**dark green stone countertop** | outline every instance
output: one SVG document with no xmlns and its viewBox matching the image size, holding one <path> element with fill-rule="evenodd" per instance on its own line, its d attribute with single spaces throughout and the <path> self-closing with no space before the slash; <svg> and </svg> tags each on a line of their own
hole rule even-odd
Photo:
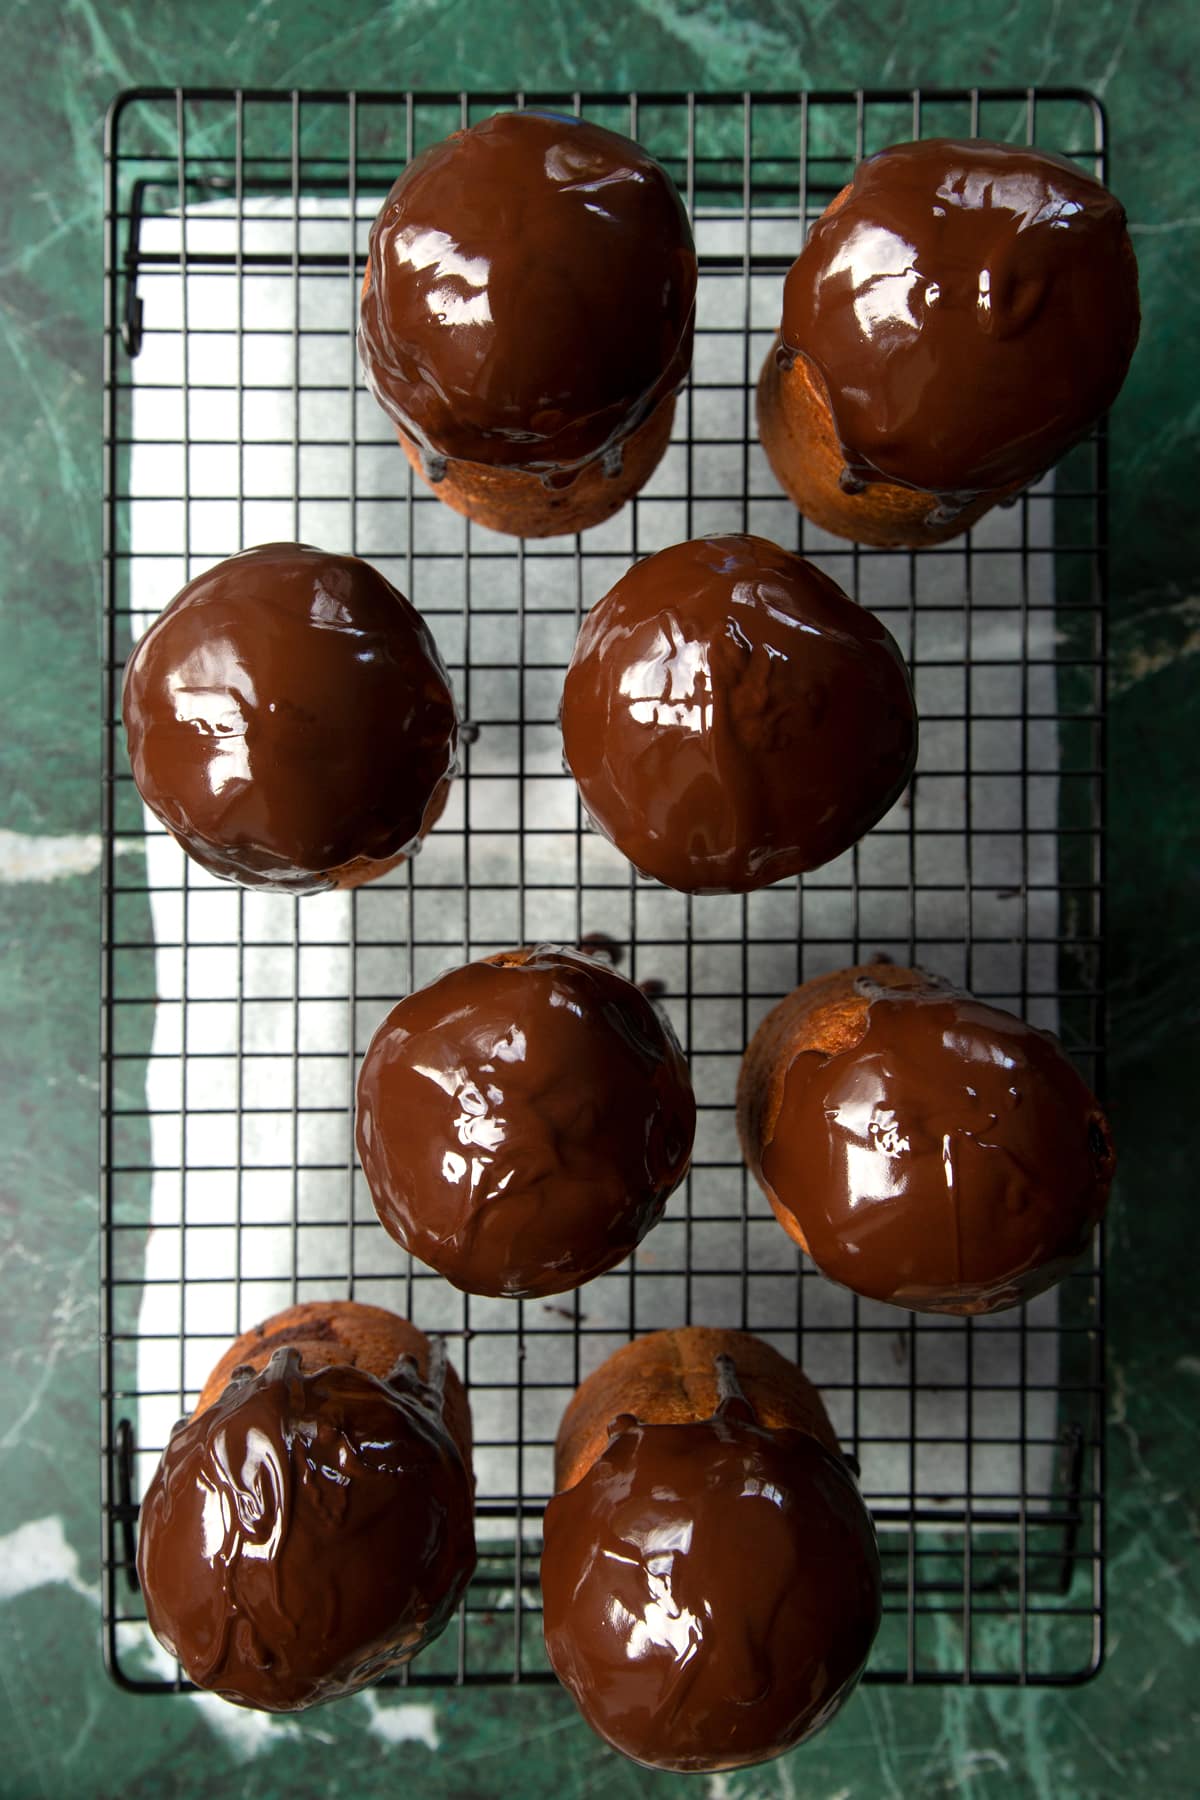
<svg viewBox="0 0 1200 1800">
<path fill-rule="evenodd" d="M 1192 1116 L 1200 1008 L 1183 959 L 1200 946 L 1196 795 L 1200 790 L 1194 447 L 1200 413 L 1199 204 L 1195 172 L 1197 16 L 1182 0 L 1002 0 L 1001 5 L 703 0 L 546 0 L 294 0 L 33 4 L 6 6 L 0 76 L 6 176 L 2 195 L 0 680 L 4 782 L 0 810 L 0 1090 L 4 1304 L 0 1316 L 0 1593 L 4 1643 L 0 1796 L 81 1796 L 556 1795 L 684 1792 L 685 1779 L 648 1776 L 604 1749 L 557 1691 L 366 1695 L 298 1721 L 272 1721 L 205 1699 L 138 1699 L 109 1685 L 99 1652 L 96 1400 L 98 863 L 101 418 L 101 119 L 114 93 L 134 84 L 408 87 L 792 88 L 868 84 L 1072 84 L 1092 89 L 1110 109 L 1111 184 L 1127 205 L 1142 272 L 1143 340 L 1112 424 L 1110 838 L 1111 1103 L 1122 1163 L 1109 1229 L 1109 1657 L 1100 1677 L 1078 1690 L 863 1689 L 825 1734 L 783 1762 L 735 1776 L 691 1779 L 689 1791 L 717 1800 L 756 1796 L 1095 1795 L 1196 1793 L 1200 1347 L 1195 1335 Z"/>
</svg>

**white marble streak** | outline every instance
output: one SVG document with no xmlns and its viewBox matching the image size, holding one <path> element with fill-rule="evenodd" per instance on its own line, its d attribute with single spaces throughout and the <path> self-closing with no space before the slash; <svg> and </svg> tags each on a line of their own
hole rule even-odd
<svg viewBox="0 0 1200 1800">
<path fill-rule="evenodd" d="M 212 1693 L 192 1690 L 185 1698 L 237 1762 L 244 1763 L 252 1761 L 286 1739 L 333 1744 L 338 1740 L 333 1733 L 321 1729 L 312 1717 L 286 1717 L 237 1706 Z M 389 1748 L 404 1743 L 419 1743 L 432 1752 L 440 1748 L 435 1707 L 429 1702 L 384 1703 L 376 1691 L 368 1690 L 354 1697 L 353 1704 L 366 1712 L 366 1730 Z M 176 1663 L 146 1632 L 143 1642 L 144 1659 L 165 1679 L 174 1679 Z"/>
<path fill-rule="evenodd" d="M 99 867 L 102 850 L 101 837 L 97 834 L 35 835 L 0 829 L 0 885 L 44 882 L 90 874 Z M 122 840 L 115 845 L 117 855 L 134 847 Z"/>
<path fill-rule="evenodd" d="M 378 1691 L 367 1690 L 358 1697 L 368 1713 L 367 1730 L 384 1744 L 391 1746 L 403 1743 L 421 1743 L 430 1751 L 438 1751 L 439 1739 L 435 1707 L 427 1702 L 406 1702 L 395 1704 L 384 1704 Z"/>
<path fill-rule="evenodd" d="M 66 1539 L 61 1516 L 50 1515 L 42 1518 L 28 1521 L 0 1538 L 0 1602 L 5 1602 L 48 1584 L 61 1583 L 98 1606 L 99 1591 L 81 1578 L 78 1554 Z"/>
</svg>

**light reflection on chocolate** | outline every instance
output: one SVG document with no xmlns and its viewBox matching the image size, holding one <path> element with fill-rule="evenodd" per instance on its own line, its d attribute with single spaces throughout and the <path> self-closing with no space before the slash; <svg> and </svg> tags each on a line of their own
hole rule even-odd
<svg viewBox="0 0 1200 1800">
<path fill-rule="evenodd" d="M 810 1256 L 825 1276 L 865 1296 L 922 1311 L 987 1312 L 1014 1306 L 1048 1288 L 1085 1255 L 1104 1209 L 1116 1159 L 1102 1109 L 1053 1037 L 1011 1014 L 916 975 L 916 988 L 876 987 L 867 972 L 858 973 L 858 993 L 869 1003 L 850 1043 L 829 1056 L 814 1048 L 800 1049 L 786 1066 L 778 1109 L 752 1162 L 781 1221 L 793 1221 Z M 771 1015 L 763 1024 L 764 1042 L 773 1029 Z M 745 1120 L 748 1094 L 738 1097 Z"/>
<path fill-rule="evenodd" d="M 632 567 L 586 616 L 566 675 L 561 712 L 565 756 L 593 821 L 638 869 L 683 892 L 745 892 L 819 866 L 855 843 L 897 800 L 915 765 L 917 730 L 910 680 L 896 644 L 881 622 L 812 564 L 761 538 L 739 535 L 700 539 L 663 550 Z"/>
<path fill-rule="evenodd" d="M 760 1428 L 749 1405 L 738 1395 L 723 1399 L 711 1420 L 647 1425 L 626 1414 L 613 1421 L 609 1446 L 576 1484 L 553 1498 L 546 1511 L 541 1574 L 546 1644 L 552 1665 L 593 1729 L 627 1756 L 654 1768 L 703 1771 L 744 1767 L 789 1750 L 828 1722 L 857 1684 L 881 1618 L 881 1575 L 873 1527 L 847 1466 L 806 1431 Z"/>
<path fill-rule="evenodd" d="M 359 333 L 360 354 L 369 386 L 394 423 L 421 448 L 434 482 L 448 458 L 543 473 L 549 483 L 568 481 L 579 466 L 602 457 L 611 476 L 620 473 L 621 444 L 684 380 L 691 360 L 697 265 L 686 209 L 661 165 L 632 141 L 592 123 L 535 112 L 499 114 L 422 152 L 396 181 L 373 227 Z"/>
<path fill-rule="evenodd" d="M 1090 428 L 1117 396 L 1138 338 L 1138 276 L 1122 208 L 1109 192 L 1070 161 L 1022 146 L 975 140 L 929 139 L 885 149 L 858 165 L 850 189 L 819 220 L 785 281 L 782 353 L 806 358 L 822 381 L 851 482 L 889 481 L 940 495 L 946 508 L 1034 479 Z"/>
<path fill-rule="evenodd" d="M 455 759 L 456 717 L 448 679 L 431 634 L 417 610 L 367 562 L 297 544 L 279 543 L 244 551 L 189 582 L 142 637 L 129 658 L 124 682 L 123 715 L 134 777 L 143 799 L 193 858 L 214 874 L 244 884 L 301 893 L 372 879 L 414 849 L 441 811 Z"/>
<path fill-rule="evenodd" d="M 575 950 L 540 945 L 454 969 L 398 1003 L 375 1032 L 358 1078 L 357 1147 L 380 1221 L 397 1241 L 461 1289 L 485 1295 L 548 1295 L 575 1287 L 624 1259 L 654 1224 L 688 1168 L 695 1123 L 695 1105 L 687 1065 L 668 1023 L 639 989 L 606 964 Z"/>
<path fill-rule="evenodd" d="M 386 1382 L 346 1364 L 304 1375 L 296 1350 L 281 1349 L 262 1372 L 236 1374 L 218 1402 L 176 1426 L 142 1504 L 137 1569 L 152 1630 L 194 1682 L 242 1706 L 288 1712 L 347 1694 L 407 1662 L 446 1628 L 475 1565 L 472 1477 L 443 1419 L 439 1394 L 402 1363 Z"/>
</svg>

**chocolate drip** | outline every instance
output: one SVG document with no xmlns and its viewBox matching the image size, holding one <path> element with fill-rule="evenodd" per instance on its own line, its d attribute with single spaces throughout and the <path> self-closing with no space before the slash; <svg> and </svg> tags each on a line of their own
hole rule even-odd
<svg viewBox="0 0 1200 1800">
<path fill-rule="evenodd" d="M 886 149 L 858 166 L 851 186 L 818 221 L 785 283 L 782 336 L 786 353 L 804 355 L 822 382 L 847 464 L 865 482 L 885 480 L 937 494 L 960 508 L 977 496 L 1028 482 L 1086 432 L 1117 396 L 1137 340 L 1139 317 L 1136 267 L 1121 206 L 1108 191 L 1064 159 L 1008 144 L 933 139 Z"/>
<path fill-rule="evenodd" d="M 431 1383 L 387 1383 L 345 1364 L 304 1375 L 296 1349 L 282 1346 L 259 1375 L 239 1368 L 216 1404 L 176 1427 L 143 1502 L 137 1568 L 152 1630 L 194 1681 L 243 1706 L 292 1711 L 353 1691 L 411 1659 L 446 1627 L 475 1566 L 471 1475 L 441 1417 L 440 1399 Z"/>
<path fill-rule="evenodd" d="M 415 608 L 368 563 L 301 545 L 273 544 L 242 552 L 196 578 L 179 593 L 135 647 L 125 673 L 123 713 L 134 777 L 144 800 L 194 859 L 216 875 L 250 885 L 302 893 L 330 887 L 358 864 L 365 879 L 415 847 L 439 810 L 454 762 L 457 722 L 447 676 L 430 633 Z"/>
<path fill-rule="evenodd" d="M 542 946 L 451 971 L 399 1003 L 375 1033 L 358 1077 L 357 1145 L 376 1210 L 391 1236 L 461 1289 L 487 1295 L 538 1296 L 565 1291 L 622 1261 L 652 1226 L 689 1165 L 696 1111 L 687 1066 L 669 1025 L 637 987 L 601 961 L 580 951 Z"/>
<path fill-rule="evenodd" d="M 422 449 L 420 455 L 421 468 L 424 478 L 432 485 L 438 485 L 445 479 L 448 459 L 428 449 Z"/>
<path fill-rule="evenodd" d="M 945 496 L 937 501 L 925 515 L 924 524 L 928 529 L 935 529 L 954 523 L 967 509 L 967 501 L 959 497 Z"/>
<path fill-rule="evenodd" d="M 565 481 L 582 465 L 616 448 L 685 379 L 691 358 L 697 266 L 686 210 L 666 172 L 632 141 L 587 122 L 530 112 L 499 114 L 423 152 L 396 181 L 371 231 L 368 281 L 362 299 L 359 348 L 367 380 L 382 407 L 409 439 L 441 456 L 514 469 L 558 472 Z"/>
<path fill-rule="evenodd" d="M 758 537 L 729 535 L 676 545 L 639 563 L 587 614 L 567 673 L 561 711 L 565 754 L 591 818 L 639 870 L 685 892 L 748 891 L 819 866 L 844 851 L 876 823 L 900 795 L 916 760 L 916 721 L 909 677 L 895 643 L 882 624 L 809 563 Z"/>
<path fill-rule="evenodd" d="M 414 1396 L 439 1419 L 444 1418 L 447 1359 L 444 1339 L 439 1336 L 430 1337 L 426 1376 L 422 1378 L 415 1356 L 409 1351 L 401 1355 L 386 1377 L 387 1384 Z"/>
<path fill-rule="evenodd" d="M 551 1501 L 545 1517 L 542 1581 L 546 1643 L 551 1662 L 590 1725 L 613 1746 L 647 1767 L 694 1771 L 738 1768 L 781 1754 L 824 1725 L 853 1690 L 880 1622 L 882 1580 L 870 1517 L 844 1464 L 805 1431 L 761 1429 L 755 1422 L 728 1358 L 716 1359 L 723 1393 L 712 1419 L 698 1423 L 647 1425 L 619 1416 L 607 1448 L 580 1481 Z"/>
<path fill-rule="evenodd" d="M 603 473 L 606 479 L 614 480 L 619 478 L 623 472 L 624 448 L 622 443 L 611 444 L 606 450 L 602 460 Z"/>
<path fill-rule="evenodd" d="M 754 1414 L 739 1381 L 732 1356 L 722 1353 L 713 1358 L 718 1398 L 718 1413 L 723 1415 L 728 1407 L 740 1404 L 753 1421 Z"/>
<path fill-rule="evenodd" d="M 923 1311 L 991 1311 L 1013 1306 L 1049 1287 L 1085 1254 L 1106 1201 L 1115 1160 L 1104 1114 L 1052 1035 L 944 986 L 912 990 L 868 989 L 870 1004 L 861 1034 L 851 1046 L 829 1057 L 815 1049 L 798 1052 L 786 1073 L 779 1110 L 762 1156 L 762 1170 L 775 1204 L 795 1218 L 814 1262 L 827 1277 L 866 1296 Z"/>
</svg>

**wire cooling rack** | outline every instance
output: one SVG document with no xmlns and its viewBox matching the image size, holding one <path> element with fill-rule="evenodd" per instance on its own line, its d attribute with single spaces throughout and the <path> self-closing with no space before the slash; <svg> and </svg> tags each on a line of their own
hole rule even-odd
<svg viewBox="0 0 1200 1800">
<path fill-rule="evenodd" d="M 1102 1086 L 1102 816 L 1105 548 L 1103 437 L 1081 444 L 1045 483 L 956 543 L 917 555 L 856 548 L 812 530 L 780 495 L 754 436 L 753 383 L 779 317 L 781 282 L 805 232 L 863 154 L 915 135 L 978 135 L 1032 142 L 1106 173 L 1102 108 L 1081 91 L 821 92 L 788 95 L 378 94 L 137 90 L 113 105 L 107 135 L 105 370 L 105 715 L 102 1078 L 102 1467 L 105 1660 L 123 1686 L 163 1694 L 187 1685 L 149 1636 L 133 1571 L 137 1502 L 164 1442 L 232 1335 L 295 1299 L 348 1295 L 388 1305 L 441 1332 L 470 1387 L 478 1444 L 480 1567 L 457 1625 L 406 1674 L 409 1683 L 545 1682 L 536 1563 L 557 1418 L 580 1378 L 630 1334 L 686 1320 L 751 1328 L 799 1359 L 822 1388 L 880 1530 L 886 1615 L 866 1679 L 881 1682 L 1071 1683 L 1097 1668 L 1102 1646 L 1102 1288 L 1098 1261 L 1024 1310 L 981 1321 L 916 1317 L 845 1295 L 803 1266 L 742 1169 L 731 1118 L 738 1057 L 762 1014 L 799 979 L 881 952 L 920 962 L 1060 1033 L 1087 1078 Z M 676 178 L 694 219 L 702 272 L 695 366 L 661 470 L 618 518 L 580 537 L 523 545 L 465 524 L 415 483 L 357 369 L 353 335 L 370 218 L 405 160 L 458 126 L 523 103 L 582 114 L 641 139 Z M 687 900 L 639 878 L 584 822 L 560 759 L 556 702 L 580 616 L 637 556 L 688 536 L 749 529 L 804 551 L 885 619 L 911 661 L 922 719 L 922 753 L 913 788 L 874 833 L 827 870 L 746 898 Z M 352 1151 L 352 1077 L 375 1023 L 398 996 L 455 962 L 535 938 L 593 945 L 659 996 L 690 1055 L 701 1109 L 693 1173 L 627 1266 L 553 1303 L 471 1300 L 405 1257 L 378 1228 Z M 205 877 L 140 808 L 119 729 L 120 676 L 130 643 L 186 579 L 240 547 L 283 537 L 366 555 L 421 606 L 449 663 L 467 727 L 463 779 L 419 860 L 359 893 L 294 899 L 241 892 Z"/>
</svg>

